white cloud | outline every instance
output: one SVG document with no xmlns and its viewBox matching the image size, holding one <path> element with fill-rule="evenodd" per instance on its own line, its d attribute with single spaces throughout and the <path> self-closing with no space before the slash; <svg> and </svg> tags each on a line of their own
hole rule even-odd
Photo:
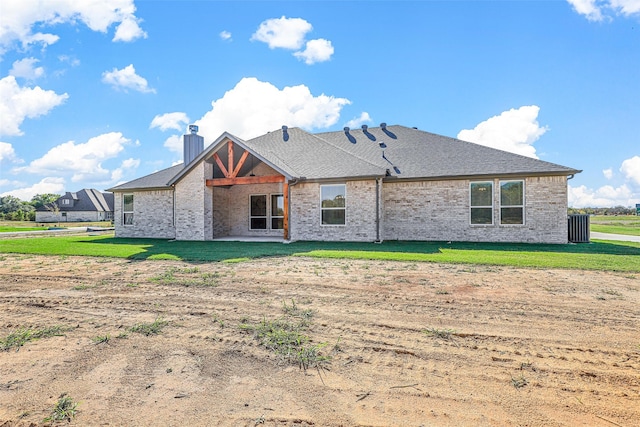
<svg viewBox="0 0 640 427">
<path fill-rule="evenodd" d="M 625 182 L 616 188 L 608 184 L 597 189 L 592 189 L 585 186 L 573 187 L 569 186 L 569 206 L 578 208 L 585 207 L 607 207 L 620 206 L 630 207 L 640 202 L 640 156 L 634 156 L 623 161 L 619 170 L 624 174 Z M 606 178 L 610 180 L 609 174 L 613 175 L 612 168 L 603 171 Z"/>
<path fill-rule="evenodd" d="M 115 182 L 116 181 L 120 181 L 127 172 L 132 171 L 138 168 L 141 160 L 137 159 L 130 158 L 125 160 L 121 164 L 121 166 L 112 171 L 111 176 L 111 180 Z"/>
<path fill-rule="evenodd" d="M 232 41 L 232 34 L 228 31 L 223 31 L 219 33 L 220 38 L 223 40 L 228 41 Z"/>
<path fill-rule="evenodd" d="M 605 19 L 612 19 L 612 15 L 632 16 L 640 13 L 640 0 L 567 0 L 578 14 L 584 15 L 589 21 L 602 21 Z"/>
<path fill-rule="evenodd" d="M 312 30 L 312 25 L 304 19 L 298 18 L 287 18 L 283 16 L 280 18 L 269 19 L 262 22 L 256 32 L 252 35 L 251 40 L 257 40 L 268 44 L 271 49 L 280 48 L 295 50 L 299 49 L 303 45 L 306 34 Z"/>
<path fill-rule="evenodd" d="M 360 116 L 361 117 L 353 118 L 344 125 L 350 128 L 355 128 L 359 127 L 363 124 L 372 122 L 372 120 L 368 112 L 362 112 Z"/>
<path fill-rule="evenodd" d="M 625 175 L 626 179 L 640 186 L 640 156 L 634 156 L 634 157 L 627 159 L 623 161 L 621 166 L 620 171 Z"/>
<path fill-rule="evenodd" d="M 170 113 L 166 113 L 161 115 L 156 115 L 153 119 L 150 125 L 150 129 L 158 128 L 162 131 L 173 129 L 179 131 L 183 131 L 185 127 L 189 122 L 189 117 L 183 112 L 174 112 Z"/>
<path fill-rule="evenodd" d="M 636 203 L 640 203 L 640 196 L 632 191 L 625 183 L 617 188 L 607 185 L 594 190 L 583 185 L 576 187 L 568 186 L 568 205 L 575 208 L 592 207 L 634 206 Z"/>
<path fill-rule="evenodd" d="M 532 144 L 549 129 L 545 127 L 541 127 L 537 121 L 539 106 L 532 105 L 509 110 L 480 123 L 472 130 L 463 130 L 457 135 L 458 139 L 464 140 L 530 157 L 537 158 L 536 151 Z"/>
<path fill-rule="evenodd" d="M 307 63 L 305 64 L 311 65 L 318 62 L 328 61 L 334 53 L 334 49 L 330 41 L 323 39 L 316 39 L 307 42 L 305 50 L 296 52 L 293 55 Z"/>
<path fill-rule="evenodd" d="M 117 42 L 115 41 L 129 42 L 133 41 L 139 38 L 147 38 L 147 33 L 142 30 L 138 24 L 138 23 L 142 21 L 138 19 L 131 15 L 123 19 L 117 28 L 114 37 L 112 41 Z"/>
<path fill-rule="evenodd" d="M 9 143 L 4 142 L 0 142 L 0 163 L 19 163 L 23 161 L 17 157 L 13 146 Z"/>
<path fill-rule="evenodd" d="M 24 134 L 19 128 L 25 118 L 33 118 L 47 114 L 50 110 L 64 102 L 69 96 L 65 93 L 60 95 L 51 90 L 44 90 L 37 86 L 33 88 L 19 86 L 14 76 L 8 76 L 0 79 L 0 118 L 0 135 L 8 135 L 15 136 Z"/>
<path fill-rule="evenodd" d="M 606 169 L 605 169 L 602 171 L 605 178 L 609 180 L 612 178 L 613 174 L 613 170 L 610 168 Z"/>
<path fill-rule="evenodd" d="M 308 87 L 302 85 L 286 87 L 281 90 L 270 83 L 260 81 L 255 78 L 243 78 L 234 88 L 226 92 L 223 97 L 212 102 L 212 109 L 194 123 L 200 126 L 200 134 L 205 136 L 205 144 L 209 143 L 223 132 L 227 131 L 239 137 L 248 139 L 285 125 L 292 127 L 301 127 L 308 130 L 330 127 L 338 121 L 342 107 L 351 103 L 348 99 L 324 95 L 313 96 Z"/>
<path fill-rule="evenodd" d="M 43 157 L 32 161 L 28 166 L 14 168 L 15 173 L 25 172 L 34 174 L 49 175 L 53 174 L 70 176 L 73 182 L 88 180 L 108 180 L 111 173 L 101 165 L 103 161 L 117 157 L 131 141 L 123 136 L 120 132 L 111 132 L 94 137 L 83 143 L 76 144 L 73 140 L 51 148 Z"/>
<path fill-rule="evenodd" d="M 121 90 L 125 92 L 129 89 L 145 93 L 156 93 L 155 89 L 149 87 L 146 79 L 137 74 L 132 63 L 124 68 L 119 70 L 115 68 L 111 71 L 105 71 L 102 75 L 102 82 L 112 85 L 113 88 Z"/>
<path fill-rule="evenodd" d="M 29 201 L 37 194 L 42 194 L 49 193 L 60 194 L 64 192 L 65 182 L 64 178 L 56 177 L 48 177 L 43 179 L 39 182 L 29 187 L 19 188 L 0 194 L 0 196 L 6 196 L 10 195 L 18 198 L 24 201 Z"/>
<path fill-rule="evenodd" d="M 80 64 L 80 60 L 72 56 L 66 55 L 60 55 L 59 57 L 58 55 L 58 60 L 63 63 L 67 63 L 73 67 L 79 66 Z"/>
<path fill-rule="evenodd" d="M 589 20 L 594 21 L 598 21 L 602 20 L 602 14 L 600 8 L 596 3 L 596 0 L 567 0 L 573 7 L 576 12 L 580 14 L 585 16 Z"/>
<path fill-rule="evenodd" d="M 172 152 L 174 152 L 182 155 L 183 153 L 183 140 L 180 135 L 172 135 L 166 139 L 163 145 Z"/>
<path fill-rule="evenodd" d="M 34 80 L 44 75 L 44 67 L 35 67 L 35 64 L 40 61 L 36 58 L 30 57 L 32 58 L 25 58 L 21 60 L 18 60 L 13 63 L 12 68 L 9 72 L 10 75 L 28 80 Z"/>
<path fill-rule="evenodd" d="M 135 9 L 134 0 L 86 0 L 82 1 L 74 0 L 2 0 L 2 10 L 3 18 L 0 22 L 0 55 L 14 46 L 17 41 L 25 48 L 32 44 L 40 43 L 45 46 L 55 43 L 59 40 L 59 36 L 49 33 L 33 32 L 34 28 L 42 29 L 47 27 L 66 23 L 70 24 L 83 23 L 92 30 L 105 33 L 114 24 L 119 23 L 113 41 L 130 41 L 147 35 L 138 26 L 139 19 L 135 17 Z"/>
</svg>

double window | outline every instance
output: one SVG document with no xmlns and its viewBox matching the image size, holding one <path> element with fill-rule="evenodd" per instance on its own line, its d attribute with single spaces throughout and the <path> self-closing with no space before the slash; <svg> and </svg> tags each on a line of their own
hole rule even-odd
<svg viewBox="0 0 640 427">
<path fill-rule="evenodd" d="M 275 230 L 284 228 L 284 198 L 282 194 L 272 194 L 270 197 L 270 203 L 267 195 L 250 195 L 250 217 L 249 222 L 251 230 L 264 230 L 268 229 L 268 225 Z"/>
<path fill-rule="evenodd" d="M 500 225 L 520 225 L 524 224 L 524 181 L 519 180 L 499 181 L 500 221 Z M 494 183 L 491 181 L 483 182 L 470 182 L 470 221 L 472 225 L 492 225 L 494 216 L 494 202 L 493 189 Z"/>
<path fill-rule="evenodd" d="M 134 211 L 134 194 L 123 194 L 123 225 L 133 225 Z"/>
<path fill-rule="evenodd" d="M 320 185 L 321 199 L 321 225 L 346 225 L 346 184 L 334 184 L 332 185 Z"/>
</svg>

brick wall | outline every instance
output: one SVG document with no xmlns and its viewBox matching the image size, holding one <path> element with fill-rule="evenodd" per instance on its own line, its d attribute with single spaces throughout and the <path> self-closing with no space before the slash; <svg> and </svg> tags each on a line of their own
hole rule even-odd
<svg viewBox="0 0 640 427">
<path fill-rule="evenodd" d="M 214 224 L 214 236 L 219 237 L 233 236 L 256 237 L 283 237 L 283 230 L 249 230 L 250 195 L 267 195 L 268 202 L 268 209 L 270 209 L 270 194 L 283 194 L 282 183 L 264 184 L 235 185 L 229 188 L 219 187 L 214 188 L 213 210 Z M 280 175 L 275 170 L 263 163 L 259 163 L 253 170 L 254 176 L 265 176 Z M 268 227 L 270 227 L 270 222 L 268 217 Z"/>
<path fill-rule="evenodd" d="M 56 213 L 46 211 L 40 212 L 36 212 L 36 222 L 50 223 L 67 222 L 93 222 L 106 220 L 107 212 L 89 211 L 63 211 Z M 63 213 L 67 215 L 63 217 Z"/>
<path fill-rule="evenodd" d="M 114 193 L 114 204 L 115 212 L 114 217 L 115 237 L 121 237 L 154 238 L 164 238 L 171 239 L 175 238 L 175 230 L 173 224 L 173 190 L 169 189 L 167 190 L 139 191 L 128 193 L 118 192 Z M 133 225 L 123 225 L 123 215 L 122 210 L 123 194 L 134 194 L 134 216 Z"/>
<path fill-rule="evenodd" d="M 175 238 L 178 240 L 213 240 L 213 188 L 205 186 L 205 180 L 210 179 L 213 175 L 213 167 L 210 163 L 204 162 L 200 162 L 175 185 L 175 201 L 176 205 L 175 222 Z"/>
<path fill-rule="evenodd" d="M 290 224 L 290 234 L 292 240 L 354 241 L 376 241 L 376 183 L 374 179 L 364 181 L 346 181 L 346 225 L 321 225 L 320 190 L 320 183 L 300 183 L 290 187 L 291 193 L 290 205 L 291 209 Z"/>
<path fill-rule="evenodd" d="M 525 179 L 525 225 L 499 225 L 499 179 L 494 179 L 494 225 L 470 225 L 469 194 L 469 180 L 430 181 L 383 183 L 383 230 L 382 235 L 385 240 L 483 241 L 508 242 L 567 243 L 567 192 L 566 177 L 561 176 L 553 177 L 534 177 Z"/>
</svg>

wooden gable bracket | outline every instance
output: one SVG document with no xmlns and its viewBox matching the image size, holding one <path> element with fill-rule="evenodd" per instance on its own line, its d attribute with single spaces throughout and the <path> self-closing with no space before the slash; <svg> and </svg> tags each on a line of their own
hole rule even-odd
<svg viewBox="0 0 640 427">
<path fill-rule="evenodd" d="M 210 187 L 253 184 L 278 183 L 283 183 L 284 210 L 283 225 L 283 236 L 285 240 L 289 240 L 289 186 L 287 181 L 283 175 L 259 176 L 238 177 L 238 174 L 249 156 L 249 151 L 245 150 L 237 164 L 234 168 L 234 143 L 231 141 L 227 141 L 227 151 L 228 159 L 226 168 L 217 152 L 212 155 L 214 159 L 225 177 L 221 178 L 206 179 L 206 186 Z"/>
</svg>

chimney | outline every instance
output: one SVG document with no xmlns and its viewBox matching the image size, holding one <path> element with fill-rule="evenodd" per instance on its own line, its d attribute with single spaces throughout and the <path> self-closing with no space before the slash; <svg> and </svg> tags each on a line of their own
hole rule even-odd
<svg viewBox="0 0 640 427">
<path fill-rule="evenodd" d="M 183 152 L 184 166 L 186 166 L 192 162 L 204 149 L 204 137 L 197 135 L 198 129 L 197 125 L 188 125 L 189 134 L 183 135 Z"/>
</svg>

